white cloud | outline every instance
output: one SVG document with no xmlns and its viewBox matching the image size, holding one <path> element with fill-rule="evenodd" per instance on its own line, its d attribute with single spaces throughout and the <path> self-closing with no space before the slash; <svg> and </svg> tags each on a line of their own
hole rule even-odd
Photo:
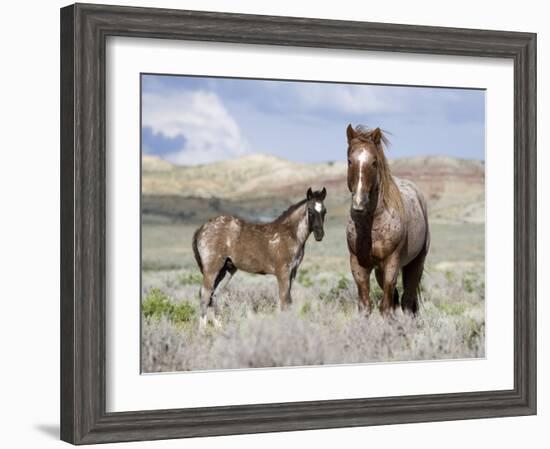
<svg viewBox="0 0 550 449">
<path fill-rule="evenodd" d="M 154 133 L 159 133 L 168 138 L 174 138 L 182 135 L 185 139 L 185 147 L 165 156 L 169 160 L 178 164 L 193 165 L 237 157 L 247 153 L 247 145 L 235 120 L 225 108 L 219 97 L 214 92 L 199 91 L 179 91 L 168 94 L 144 93 L 142 99 L 142 126 L 151 128 Z"/>
<path fill-rule="evenodd" d="M 356 114 L 397 112 L 402 108 L 401 101 L 397 101 L 399 96 L 393 95 L 387 90 L 378 86 L 352 85 L 336 85 L 316 83 L 310 83 L 301 85 L 295 87 L 295 91 L 302 107 L 307 110 L 316 110 L 320 109 L 347 114 Z"/>
</svg>

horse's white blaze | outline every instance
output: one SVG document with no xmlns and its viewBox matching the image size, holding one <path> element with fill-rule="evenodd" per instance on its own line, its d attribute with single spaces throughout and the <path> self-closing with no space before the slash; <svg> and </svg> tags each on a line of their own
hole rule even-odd
<svg viewBox="0 0 550 449">
<path fill-rule="evenodd" d="M 322 204 L 319 202 L 315 202 L 314 208 L 317 212 L 321 212 L 322 210 Z"/>
<path fill-rule="evenodd" d="M 366 151 L 362 151 L 357 157 L 359 164 L 359 176 L 356 190 L 355 195 L 355 201 L 358 205 L 362 202 L 363 198 L 363 191 L 364 187 L 363 182 L 363 169 L 369 158 L 369 153 Z"/>
</svg>

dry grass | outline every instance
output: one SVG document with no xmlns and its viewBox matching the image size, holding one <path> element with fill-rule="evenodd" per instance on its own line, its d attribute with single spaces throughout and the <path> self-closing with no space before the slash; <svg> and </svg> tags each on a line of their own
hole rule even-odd
<svg viewBox="0 0 550 449">
<path fill-rule="evenodd" d="M 188 271 L 180 270 L 147 277 L 144 287 L 144 296 L 162 286 L 165 293 L 176 305 L 181 302 L 192 305 L 196 310 L 183 322 L 175 322 L 167 316 L 144 318 L 142 341 L 142 369 L 147 372 L 293 366 L 478 357 L 484 357 L 484 300 L 478 296 L 483 281 L 472 272 L 450 274 L 441 272 L 429 274 L 424 284 L 425 297 L 418 319 L 399 311 L 389 320 L 376 313 L 367 318 L 357 313 L 355 285 L 346 277 L 321 280 L 307 277 L 295 286 L 293 308 L 287 312 L 279 312 L 276 301 L 276 286 L 272 278 L 238 274 L 221 297 L 223 329 L 209 328 L 200 332 L 198 328 L 198 285 Z M 374 295 L 379 298 L 381 293 L 377 290 Z"/>
</svg>

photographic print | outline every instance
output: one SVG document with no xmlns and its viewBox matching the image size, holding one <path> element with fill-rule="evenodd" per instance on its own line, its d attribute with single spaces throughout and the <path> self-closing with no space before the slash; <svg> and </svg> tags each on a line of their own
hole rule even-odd
<svg viewBox="0 0 550 449">
<path fill-rule="evenodd" d="M 60 437 L 75 445 L 532 415 L 537 414 L 536 101 L 536 33 L 134 7 L 76 4 L 61 8 L 60 147 Z"/>
<path fill-rule="evenodd" d="M 481 358 L 485 356 L 485 90 L 479 89 L 380 85 L 288 80 L 273 80 L 158 74 L 141 74 L 141 370 L 145 373 Z"/>
</svg>

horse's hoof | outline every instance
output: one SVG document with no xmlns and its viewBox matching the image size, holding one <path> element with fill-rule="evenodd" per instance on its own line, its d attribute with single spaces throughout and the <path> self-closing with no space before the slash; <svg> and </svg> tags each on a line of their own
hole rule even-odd
<svg viewBox="0 0 550 449">
<path fill-rule="evenodd" d="M 207 317 L 205 316 L 199 318 L 199 330 L 202 330 L 206 328 L 207 324 Z"/>
<path fill-rule="evenodd" d="M 380 308 L 380 313 L 383 318 L 389 320 L 395 318 L 395 309 L 394 311 L 393 307 L 387 307 L 385 308 Z"/>
<path fill-rule="evenodd" d="M 214 317 L 213 320 L 214 327 L 217 329 L 221 329 L 222 327 L 221 319 L 220 321 L 218 318 Z"/>
<path fill-rule="evenodd" d="M 372 314 L 373 309 L 372 305 L 367 305 L 360 303 L 359 303 L 358 307 L 358 311 L 359 315 L 363 316 L 367 318 Z"/>
</svg>

